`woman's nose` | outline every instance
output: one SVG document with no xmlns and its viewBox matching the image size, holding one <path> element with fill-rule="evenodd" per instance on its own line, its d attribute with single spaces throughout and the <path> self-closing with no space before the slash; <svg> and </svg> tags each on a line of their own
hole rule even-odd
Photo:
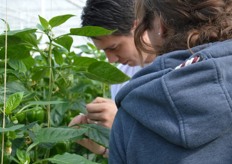
<svg viewBox="0 0 232 164">
<path fill-rule="evenodd" d="M 117 55 L 107 52 L 105 52 L 106 56 L 107 57 L 109 62 L 112 63 L 118 62 L 119 58 L 118 59 Z"/>
</svg>

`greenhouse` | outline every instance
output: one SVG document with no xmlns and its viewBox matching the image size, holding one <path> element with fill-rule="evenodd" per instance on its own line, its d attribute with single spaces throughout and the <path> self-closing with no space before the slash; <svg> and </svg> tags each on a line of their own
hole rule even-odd
<svg viewBox="0 0 232 164">
<path fill-rule="evenodd" d="M 107 62 L 104 52 L 95 47 L 88 35 L 89 31 L 93 31 L 93 35 L 106 34 L 112 31 L 92 27 L 85 29 L 81 27 L 80 18 L 82 9 L 85 4 L 85 0 L 59 0 L 59 2 L 54 0 L 6 0 L 2 0 L 0 6 L 1 29 L 0 42 L 0 86 L 1 126 L 0 130 L 1 134 L 1 164 L 61 163 L 107 163 L 107 159 L 99 155 L 76 143 L 76 141 L 87 137 L 108 148 L 109 133 L 109 129 L 95 124 L 81 124 L 78 129 L 68 126 L 72 119 L 78 115 L 87 113 L 85 106 L 97 97 L 111 98 L 109 89 L 112 84 L 122 83 L 130 78 L 124 74 L 115 67 L 116 66 Z"/>
<path fill-rule="evenodd" d="M 232 67 L 232 0 L 130 0 L 0 0 L 0 154 L 0 164 L 232 164 Z"/>
</svg>

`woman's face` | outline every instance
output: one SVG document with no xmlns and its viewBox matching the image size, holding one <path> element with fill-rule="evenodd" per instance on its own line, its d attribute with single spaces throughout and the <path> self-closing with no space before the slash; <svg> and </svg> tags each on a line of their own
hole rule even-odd
<svg viewBox="0 0 232 164">
<path fill-rule="evenodd" d="M 132 66 L 139 65 L 139 58 L 137 50 L 135 47 L 134 41 L 133 39 L 133 35 L 129 36 L 120 36 L 108 35 L 110 36 L 105 36 L 99 37 L 96 39 L 92 39 L 94 43 L 97 48 L 103 50 L 105 53 L 107 58 L 110 63 L 120 63 L 124 65 L 128 65 Z"/>
<path fill-rule="evenodd" d="M 124 65 L 135 66 L 140 65 L 141 63 L 140 59 L 139 54 L 135 46 L 133 33 L 132 35 L 122 36 L 113 36 L 115 35 L 103 36 L 99 37 L 96 39 L 92 39 L 94 43 L 97 48 L 103 50 L 105 53 L 107 58 L 110 63 L 120 63 Z M 143 56 L 144 63 L 148 63 L 152 62 L 154 57 L 150 55 L 144 53 Z"/>
</svg>

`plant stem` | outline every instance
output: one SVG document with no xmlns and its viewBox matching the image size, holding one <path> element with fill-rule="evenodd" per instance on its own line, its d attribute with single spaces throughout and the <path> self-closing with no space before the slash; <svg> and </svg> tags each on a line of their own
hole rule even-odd
<svg viewBox="0 0 232 164">
<path fill-rule="evenodd" d="M 3 164 L 4 160 L 4 151 L 5 153 L 4 149 L 5 145 L 4 146 L 5 135 L 4 130 L 6 121 L 5 119 L 6 103 L 6 90 L 7 74 L 7 57 L 8 59 L 7 54 L 7 30 L 8 32 L 7 28 L 7 24 L 6 22 L 6 26 L 5 41 L 5 58 L 4 73 L 4 98 L 3 113 L 2 128 L 3 128 L 2 137 L 2 147 L 1 160 L 1 164 Z M 7 14 L 7 10 L 6 8 L 6 12 Z M 6 16 L 6 20 L 7 22 L 7 18 Z M 7 1 L 5 2 L 7 3 Z M 5 5 L 7 6 L 7 4 Z"/>
<path fill-rule="evenodd" d="M 52 100 L 51 99 L 53 87 L 53 76 L 52 61 L 52 41 L 49 37 L 50 40 L 49 45 L 49 55 L 48 53 L 49 67 L 50 71 L 49 72 L 49 86 L 48 101 Z M 47 108 L 48 125 L 49 128 L 50 126 L 50 120 L 51 122 L 50 118 L 51 120 L 50 116 L 51 110 L 51 105 L 49 104 Z"/>
<path fill-rule="evenodd" d="M 36 146 L 35 149 L 34 154 L 35 152 L 35 154 L 34 158 L 36 162 L 38 159 L 38 146 Z"/>
<path fill-rule="evenodd" d="M 104 82 L 102 85 L 103 89 L 102 87 L 103 95 L 103 97 L 106 98 L 107 97 L 106 92 L 106 84 Z"/>
<path fill-rule="evenodd" d="M 41 162 L 48 161 L 47 159 L 42 159 L 44 160 L 39 160 L 33 163 L 34 164 L 43 163 Z"/>
<path fill-rule="evenodd" d="M 49 42 L 49 52 L 48 56 L 49 70 L 50 70 L 49 73 L 49 86 L 48 101 L 51 101 L 51 99 L 53 88 L 53 75 L 52 60 L 52 39 L 48 36 L 50 41 Z M 47 115 L 48 121 L 47 119 L 48 123 L 47 121 L 48 125 L 46 126 L 50 127 L 51 126 L 50 121 L 51 123 L 51 116 L 50 118 L 51 114 L 50 116 L 51 112 L 51 104 L 48 104 L 47 109 Z M 47 152 L 46 150 L 45 157 L 49 157 L 50 153 L 49 149 Z"/>
</svg>

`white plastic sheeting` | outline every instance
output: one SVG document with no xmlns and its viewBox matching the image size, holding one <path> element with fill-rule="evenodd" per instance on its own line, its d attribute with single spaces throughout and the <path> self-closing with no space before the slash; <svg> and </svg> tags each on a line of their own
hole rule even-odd
<svg viewBox="0 0 232 164">
<path fill-rule="evenodd" d="M 69 28 L 75 28 L 80 27 L 80 18 L 83 6 L 85 5 L 85 0 L 0 0 L 0 18 L 5 20 L 9 23 L 11 30 L 17 29 L 30 28 L 36 27 L 39 22 L 38 14 L 48 20 L 55 16 L 67 14 L 72 14 L 76 16 L 71 18 L 68 21 L 59 27 L 54 28 L 54 33 L 57 35 L 63 34 L 69 32 Z M 76 45 L 83 44 L 90 41 L 90 40 L 84 37 L 78 37 L 75 39 Z M 5 25 L 1 20 L 0 25 L 0 34 L 5 30 Z"/>
</svg>

